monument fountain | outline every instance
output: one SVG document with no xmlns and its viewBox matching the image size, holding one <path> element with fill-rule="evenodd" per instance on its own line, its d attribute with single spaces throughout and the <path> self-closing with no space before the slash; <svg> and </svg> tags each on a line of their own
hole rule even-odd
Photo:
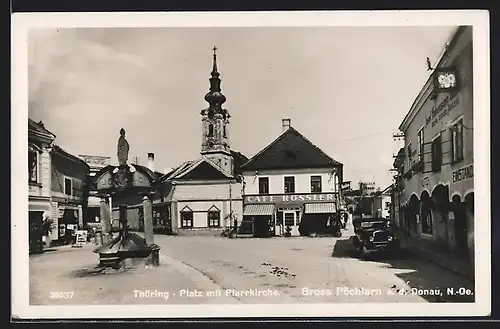
<svg viewBox="0 0 500 329">
<path fill-rule="evenodd" d="M 118 166 L 109 165 L 100 170 L 94 177 L 94 182 L 97 191 L 101 198 L 100 209 L 100 217 L 102 228 L 102 244 L 93 251 L 99 254 L 99 267 L 109 267 L 118 268 L 129 260 L 145 260 L 147 265 L 159 266 L 159 253 L 160 247 L 154 243 L 152 205 L 151 197 L 155 194 L 155 173 L 143 166 L 128 164 L 129 144 L 125 137 L 125 130 L 121 128 L 117 148 Z M 144 238 L 130 231 L 127 219 L 127 203 L 131 199 L 137 199 L 138 195 L 142 197 L 144 220 Z M 114 205 L 119 207 L 119 227 L 113 227 L 111 219 L 110 197 Z"/>
</svg>

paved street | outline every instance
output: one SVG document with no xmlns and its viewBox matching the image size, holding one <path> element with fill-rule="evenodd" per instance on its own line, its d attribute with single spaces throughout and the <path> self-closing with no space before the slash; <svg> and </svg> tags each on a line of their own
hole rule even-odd
<svg viewBox="0 0 500 329">
<path fill-rule="evenodd" d="M 258 297 L 254 296 L 240 296 L 236 298 L 244 303 L 267 302 L 271 303 L 332 302 L 408 302 L 473 301 L 473 297 L 446 295 L 446 288 L 473 288 L 472 283 L 465 279 L 435 265 L 403 254 L 399 259 L 363 261 L 359 259 L 349 238 L 312 238 L 304 237 L 294 238 L 250 239 L 228 239 L 205 237 L 180 238 L 176 237 L 158 236 L 157 243 L 162 246 L 162 252 L 195 268 L 219 284 L 225 289 L 243 290 L 248 289 L 270 289 L 279 291 L 279 296 Z M 422 291 L 417 295 L 410 293 L 404 294 L 413 288 L 422 289 L 429 293 L 425 296 Z M 433 295 L 431 290 L 444 292 L 442 296 Z"/>
<path fill-rule="evenodd" d="M 306 237 L 259 239 L 230 239 L 219 237 L 177 237 L 157 235 L 154 241 L 162 247 L 161 267 L 155 268 L 141 266 L 116 274 L 95 274 L 91 272 L 97 263 L 97 255 L 92 252 L 93 245 L 78 249 L 65 247 L 30 258 L 30 300 L 32 304 L 56 305 L 86 304 L 239 303 L 306 303 L 345 302 L 408 302 L 473 301 L 473 296 L 447 295 L 446 288 L 473 288 L 472 283 L 450 272 L 430 263 L 405 255 L 392 260 L 378 259 L 367 261 L 358 258 L 349 238 L 310 238 Z M 54 292 L 69 292 L 72 296 L 54 297 Z M 418 294 L 411 293 L 412 288 L 422 289 Z M 442 292 L 442 296 L 436 296 L 435 290 Z"/>
</svg>

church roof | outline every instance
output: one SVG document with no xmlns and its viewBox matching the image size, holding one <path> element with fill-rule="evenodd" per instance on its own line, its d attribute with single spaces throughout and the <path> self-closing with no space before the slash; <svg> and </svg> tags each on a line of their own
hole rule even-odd
<svg viewBox="0 0 500 329">
<path fill-rule="evenodd" d="M 246 156 L 239 152 L 231 150 L 231 155 L 233 156 L 234 160 L 234 171 L 235 175 L 237 175 L 242 174 L 242 170 L 241 167 L 249 160 Z"/>
<path fill-rule="evenodd" d="M 158 182 L 165 182 L 175 180 L 199 180 L 222 179 L 230 179 L 234 178 L 230 173 L 226 172 L 223 168 L 219 167 L 216 163 L 205 157 L 201 157 L 194 161 L 187 161 L 183 163 L 178 167 L 174 169 L 160 178 Z M 234 159 L 234 166 L 235 176 L 241 174 L 241 166 L 248 161 L 247 157 L 241 153 L 231 150 L 231 153 Z"/>
<path fill-rule="evenodd" d="M 290 127 L 270 144 L 263 149 L 243 165 L 241 169 L 246 171 L 247 170 L 282 169 L 324 168 L 329 168 L 342 165 L 341 163 L 333 159 L 325 153 L 295 129 Z"/>
</svg>

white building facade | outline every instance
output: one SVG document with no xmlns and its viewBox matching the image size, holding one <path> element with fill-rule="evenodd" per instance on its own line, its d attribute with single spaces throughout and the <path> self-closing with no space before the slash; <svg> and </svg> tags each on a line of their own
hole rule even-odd
<svg viewBox="0 0 500 329">
<path fill-rule="evenodd" d="M 444 53 L 433 73 L 415 100 L 413 105 L 400 126 L 405 138 L 405 145 L 403 163 L 403 174 L 399 182 L 400 196 L 402 201 L 400 225 L 408 237 L 428 246 L 446 250 L 473 264 L 474 244 L 474 193 L 473 100 L 473 74 L 472 27 L 459 27 L 448 44 Z"/>
<path fill-rule="evenodd" d="M 241 233 L 253 234 L 260 237 L 289 235 L 293 236 L 304 235 L 314 232 L 320 233 L 328 229 L 332 222 L 333 218 L 338 212 L 340 200 L 340 183 L 342 179 L 343 165 L 329 157 L 291 126 L 291 119 L 282 119 L 282 134 L 274 141 L 247 162 L 242 168 L 244 181 L 243 196 L 243 214 L 245 223 L 242 223 Z"/>
</svg>

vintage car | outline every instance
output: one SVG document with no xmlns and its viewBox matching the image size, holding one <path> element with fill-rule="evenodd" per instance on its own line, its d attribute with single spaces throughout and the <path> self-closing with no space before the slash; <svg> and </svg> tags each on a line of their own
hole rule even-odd
<svg viewBox="0 0 500 329">
<path fill-rule="evenodd" d="M 389 220 L 384 218 L 380 218 L 377 216 L 364 215 L 364 216 L 353 219 L 353 223 L 355 235 L 353 241 L 354 246 L 365 256 L 374 252 L 391 251 L 397 251 L 400 245 L 400 241 L 392 231 Z"/>
</svg>

